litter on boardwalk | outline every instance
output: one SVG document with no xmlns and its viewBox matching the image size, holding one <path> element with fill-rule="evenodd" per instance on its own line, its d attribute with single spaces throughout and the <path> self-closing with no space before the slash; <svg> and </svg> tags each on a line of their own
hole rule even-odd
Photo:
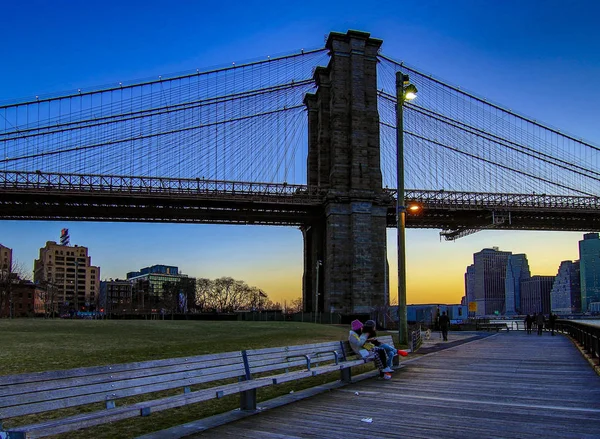
<svg viewBox="0 0 600 439">
<path fill-rule="evenodd" d="M 358 390 L 356 393 L 355 391 L 355 395 L 358 396 L 359 394 Z"/>
<path fill-rule="evenodd" d="M 372 418 L 365 418 L 361 419 L 362 422 L 371 423 L 373 422 Z"/>
</svg>

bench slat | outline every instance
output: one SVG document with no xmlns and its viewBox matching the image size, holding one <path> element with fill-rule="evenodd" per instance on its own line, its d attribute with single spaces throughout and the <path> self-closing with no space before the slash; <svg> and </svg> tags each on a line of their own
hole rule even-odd
<svg viewBox="0 0 600 439">
<path fill-rule="evenodd" d="M 236 364 L 243 369 L 242 359 L 240 354 L 239 358 L 223 359 L 216 359 L 207 361 L 188 363 L 177 365 L 155 367 L 119 372 L 113 372 L 80 377 L 61 379 L 57 379 L 46 381 L 38 381 L 31 383 L 23 383 L 0 387 L 0 402 L 6 396 L 32 392 L 40 392 L 50 390 L 56 390 L 69 387 L 86 386 L 102 383 L 112 383 L 123 380 L 135 378 L 139 378 L 170 373 L 176 373 L 182 371 L 190 372 L 199 371 L 222 365 L 232 364 Z"/>
<path fill-rule="evenodd" d="M 309 350 L 315 348 L 317 349 L 322 348 L 326 349 L 330 346 L 335 349 L 336 346 L 339 346 L 339 341 L 335 342 L 327 342 L 312 344 L 300 345 L 296 345 L 284 347 L 271 348 L 267 348 L 251 350 L 246 350 L 248 356 L 253 355 L 272 354 L 282 352 L 289 352 Z"/>
<path fill-rule="evenodd" d="M 244 374 L 243 365 L 238 364 L 215 367 L 205 370 L 182 371 L 182 372 L 162 374 L 153 376 L 111 381 L 97 384 L 85 385 L 63 388 L 58 390 L 53 389 L 37 392 L 32 392 L 15 395 L 0 397 L 0 409 L 17 404 L 27 404 L 35 402 L 86 395 L 90 395 L 98 393 L 107 394 L 130 388 L 141 388 L 155 384 L 161 383 L 178 382 L 182 380 L 191 379 L 197 380 L 201 379 L 205 382 L 214 381 L 213 375 L 233 377 L 236 377 Z"/>
<path fill-rule="evenodd" d="M 233 378 L 242 375 L 244 372 L 231 371 L 222 373 L 211 375 L 207 381 L 207 377 L 193 377 L 183 378 L 171 381 L 151 384 L 101 392 L 76 396 L 63 397 L 59 399 L 47 400 L 22 405 L 0 408 L 0 419 L 20 416 L 47 411 L 77 406 L 109 400 L 166 390 L 181 388 L 188 386 L 224 379 Z"/>
<path fill-rule="evenodd" d="M 241 353 L 238 351 L 215 354 L 210 354 L 188 357 L 183 357 L 170 359 L 152 360 L 140 362 L 88 367 L 53 371 L 37 372 L 5 376 L 0 376 L 0 386 L 17 384 L 20 383 L 51 380 L 85 376 L 93 374 L 97 374 L 135 370 L 142 368 L 156 367 L 214 360 L 222 360 L 232 358 L 241 358 Z"/>
<path fill-rule="evenodd" d="M 272 381 L 268 379 L 258 379 L 191 392 L 186 394 L 163 398 L 157 400 L 137 403 L 124 407 L 87 413 L 57 420 L 48 421 L 10 429 L 11 432 L 27 432 L 29 438 L 35 438 L 58 434 L 124 419 L 140 416 L 142 409 L 150 408 L 152 412 L 156 412 L 217 398 L 220 392 L 221 397 L 238 393 L 243 391 L 272 385 Z"/>
</svg>

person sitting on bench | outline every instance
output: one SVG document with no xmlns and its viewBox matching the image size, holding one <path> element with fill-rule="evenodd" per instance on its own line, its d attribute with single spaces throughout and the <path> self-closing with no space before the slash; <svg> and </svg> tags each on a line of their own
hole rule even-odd
<svg viewBox="0 0 600 439">
<path fill-rule="evenodd" d="M 373 359 L 380 372 L 380 377 L 387 380 L 391 379 L 391 374 L 392 370 L 388 367 L 384 368 L 384 363 L 387 362 L 386 352 L 384 349 L 377 347 L 373 342 L 368 341 L 370 333 L 362 331 L 364 325 L 358 320 L 354 320 L 351 324 L 351 328 L 348 339 L 350 346 L 354 352 L 364 359 Z"/>
</svg>

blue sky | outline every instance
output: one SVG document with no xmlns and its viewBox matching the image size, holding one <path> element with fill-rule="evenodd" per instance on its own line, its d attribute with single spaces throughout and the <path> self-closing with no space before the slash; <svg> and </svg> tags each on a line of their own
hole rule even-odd
<svg viewBox="0 0 600 439">
<path fill-rule="evenodd" d="M 100 2 L 35 1 L 7 2 L 2 5 L 0 55 L 0 101 L 82 88 L 218 65 L 322 46 L 328 31 L 364 30 L 384 40 L 384 53 L 509 108 L 600 145 L 600 85 L 600 37 L 597 31 L 600 3 L 591 0 L 569 2 L 547 1 L 453 1 L 386 2 L 277 2 L 109 1 Z M 29 268 L 46 240 L 57 240 L 62 226 L 71 229 L 72 243 L 88 246 L 94 263 L 101 266 L 102 277 L 123 277 L 126 272 L 157 263 L 180 266 L 186 274 L 213 278 L 227 274 L 264 289 L 273 299 L 288 300 L 301 295 L 302 243 L 300 232 L 294 228 L 160 224 L 61 223 L 0 221 L 0 243 L 14 248 L 16 258 Z M 577 243 L 582 233 L 518 232 L 481 232 L 453 243 L 439 242 L 438 230 L 408 230 L 408 302 L 458 301 L 463 293 L 463 274 L 475 251 L 494 245 L 504 250 L 527 253 L 534 274 L 555 274 L 561 259 L 577 259 Z M 395 231 L 389 231 L 390 270 L 395 270 Z M 440 274 L 434 283 L 428 274 L 432 267 Z"/>
</svg>

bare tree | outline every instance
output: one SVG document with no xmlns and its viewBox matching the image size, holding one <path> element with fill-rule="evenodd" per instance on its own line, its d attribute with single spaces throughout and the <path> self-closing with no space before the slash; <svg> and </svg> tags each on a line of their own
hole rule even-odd
<svg viewBox="0 0 600 439">
<path fill-rule="evenodd" d="M 179 292 L 179 286 L 178 282 L 164 282 L 162 286 L 163 292 L 162 302 L 164 307 L 168 313 L 172 314 L 176 312 L 177 308 Z"/>
<path fill-rule="evenodd" d="M 303 310 L 303 301 L 301 297 L 291 301 L 289 306 L 287 310 L 289 313 L 293 313 L 302 312 Z"/>
<path fill-rule="evenodd" d="M 212 306 L 211 298 L 211 294 L 213 286 L 213 281 L 209 279 L 205 278 L 200 278 L 196 280 L 196 290 L 195 303 L 197 308 L 199 312 L 205 312 L 209 310 Z"/>
<path fill-rule="evenodd" d="M 55 317 L 58 312 L 58 289 L 56 284 L 52 282 L 48 281 L 42 281 L 37 289 L 37 298 L 43 305 L 44 311 L 44 315 L 46 318 L 51 317 Z"/>
<path fill-rule="evenodd" d="M 212 295 L 214 307 L 218 312 L 224 312 L 233 311 L 233 308 L 230 304 L 230 299 L 234 285 L 236 281 L 230 277 L 222 277 L 214 280 L 213 284 Z"/>
</svg>

